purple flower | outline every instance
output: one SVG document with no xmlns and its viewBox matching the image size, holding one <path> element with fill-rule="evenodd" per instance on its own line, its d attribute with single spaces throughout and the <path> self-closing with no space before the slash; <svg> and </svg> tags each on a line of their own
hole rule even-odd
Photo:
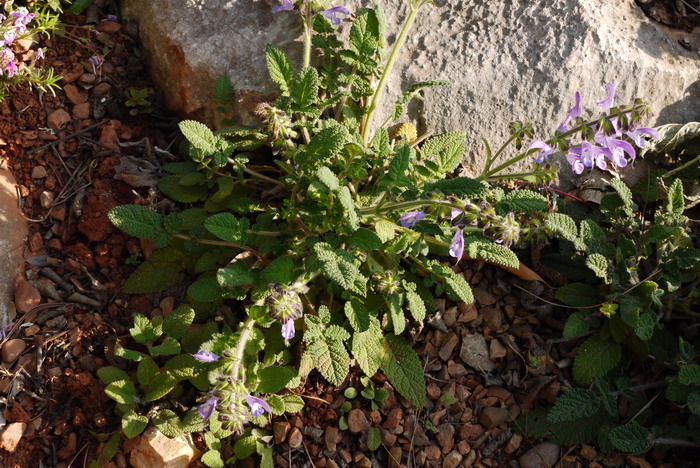
<svg viewBox="0 0 700 468">
<path fill-rule="evenodd" d="M 16 38 L 16 30 L 10 30 L 6 32 L 5 32 L 3 36 L 3 41 L 6 46 L 10 46 Z"/>
<path fill-rule="evenodd" d="M 449 255 L 457 259 L 457 262 L 461 261 L 464 250 L 464 245 L 463 230 L 458 228 L 450 244 L 449 249 Z"/>
<path fill-rule="evenodd" d="M 408 213 L 404 215 L 399 218 L 399 222 L 402 226 L 407 228 L 411 228 L 416 225 L 416 224 L 427 215 L 422 211 L 414 211 Z"/>
<path fill-rule="evenodd" d="M 220 398 L 212 396 L 204 403 L 198 408 L 198 413 L 202 419 L 206 422 L 211 416 L 217 405 Z"/>
<path fill-rule="evenodd" d="M 13 60 L 9 62 L 5 65 L 4 70 L 7 74 L 8 77 L 13 77 L 16 73 L 18 69 L 17 62 Z"/>
<path fill-rule="evenodd" d="M 29 12 L 26 7 L 21 7 L 16 10 L 10 13 L 10 15 L 14 20 L 14 26 L 23 26 L 29 23 L 37 15 Z"/>
<path fill-rule="evenodd" d="M 117 15 L 111 14 L 107 16 L 108 21 L 115 22 L 119 22 L 119 16 Z"/>
<path fill-rule="evenodd" d="M 454 208 L 452 210 L 451 208 L 450 221 L 454 221 L 459 215 L 463 213 L 463 210 L 462 210 Z"/>
<path fill-rule="evenodd" d="M 250 395 L 248 395 L 244 398 L 250 407 L 252 416 L 257 417 L 261 415 L 265 412 L 271 413 L 270 406 L 263 399 Z"/>
<path fill-rule="evenodd" d="M 338 13 L 349 15 L 351 14 L 350 10 L 343 6 L 337 6 L 320 12 L 325 16 L 331 20 L 332 24 L 336 25 L 340 24 L 341 20 L 335 15 Z"/>
<path fill-rule="evenodd" d="M 93 55 L 93 56 L 89 58 L 89 62 L 94 66 L 92 67 L 97 67 L 101 66 L 104 60 L 100 56 L 96 55 Z"/>
<path fill-rule="evenodd" d="M 573 172 L 579 175 L 583 172 L 584 166 L 581 160 L 581 147 L 576 147 L 570 149 L 567 155 L 567 160 L 571 166 Z"/>
<path fill-rule="evenodd" d="M 294 3 L 290 0 L 282 0 L 282 4 L 277 6 L 273 6 L 272 8 L 272 12 L 276 13 L 280 11 L 287 10 L 293 10 L 294 8 Z"/>
<path fill-rule="evenodd" d="M 201 362 L 217 362 L 220 358 L 219 356 L 211 352 L 201 349 L 195 354 L 192 354 L 192 357 Z"/>
<path fill-rule="evenodd" d="M 529 150 L 535 148 L 539 149 L 538 155 L 534 160 L 535 163 L 541 163 L 547 161 L 548 156 L 554 152 L 554 149 L 545 142 L 541 140 L 535 140 L 530 144 Z"/>
<path fill-rule="evenodd" d="M 601 101 L 597 101 L 597 104 L 604 108 L 607 114 L 609 113 L 614 104 L 615 91 L 615 87 L 613 83 L 607 83 L 606 85 L 608 94 L 606 99 Z"/>
<path fill-rule="evenodd" d="M 294 338 L 295 334 L 295 332 L 294 319 L 289 319 L 282 325 L 282 329 L 281 333 L 283 338 L 287 340 Z"/>
<path fill-rule="evenodd" d="M 574 107 L 569 110 L 567 115 L 565 119 L 562 123 L 557 129 L 561 132 L 566 132 L 568 129 L 568 123 L 572 120 L 578 118 L 581 114 L 581 110 L 580 103 L 581 99 L 580 92 L 577 91 L 575 94 L 575 103 Z"/>
<path fill-rule="evenodd" d="M 624 167 L 627 165 L 627 161 L 625 157 L 625 152 L 629 156 L 631 160 L 635 160 L 636 154 L 634 148 L 631 144 L 622 140 L 607 137 L 601 134 L 597 134 L 594 140 L 609 151 L 608 157 L 617 167 Z"/>
<path fill-rule="evenodd" d="M 606 155 L 610 159 L 610 152 L 608 149 L 600 147 L 584 141 L 581 145 L 581 151 L 580 155 L 581 161 L 585 167 L 591 167 L 596 166 L 601 169 L 605 169 L 607 166 L 605 159 Z"/>
<path fill-rule="evenodd" d="M 640 148 L 645 148 L 645 140 L 641 135 L 647 135 L 657 140 L 660 136 L 656 130 L 652 128 L 639 128 L 626 134 L 626 136 L 633 140 L 636 146 Z"/>
<path fill-rule="evenodd" d="M 45 58 L 44 52 L 43 49 L 40 48 L 35 51 L 34 52 L 34 56 L 35 56 L 37 60 Z"/>
</svg>

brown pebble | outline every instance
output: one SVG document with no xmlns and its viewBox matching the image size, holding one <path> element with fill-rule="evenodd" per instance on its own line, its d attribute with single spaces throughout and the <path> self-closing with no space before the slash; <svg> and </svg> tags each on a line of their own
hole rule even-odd
<svg viewBox="0 0 700 468">
<path fill-rule="evenodd" d="M 365 432 L 370 428 L 370 424 L 366 416 L 362 410 L 358 409 L 354 409 L 349 412 L 347 417 L 348 425 L 350 432 L 355 433 Z"/>
<path fill-rule="evenodd" d="M 35 166 L 32 171 L 31 175 L 32 179 L 41 179 L 47 176 L 47 171 L 45 167 L 43 166 Z"/>
<path fill-rule="evenodd" d="M 68 84 L 63 87 L 64 92 L 71 103 L 75 105 L 79 104 L 85 101 L 84 97 L 76 86 L 71 84 Z"/>
<path fill-rule="evenodd" d="M 73 116 L 78 119 L 86 119 L 90 118 L 90 113 L 91 107 L 90 103 L 87 102 L 75 105 L 73 109 Z"/>
<path fill-rule="evenodd" d="M 2 348 L 1 354 L 3 362 L 8 363 L 12 362 L 25 350 L 27 346 L 25 342 L 21 339 L 11 339 L 4 344 Z"/>
<path fill-rule="evenodd" d="M 34 324 L 24 329 L 24 333 L 25 337 L 29 337 L 33 336 L 39 332 L 41 328 L 36 324 Z"/>
<path fill-rule="evenodd" d="M 60 130 L 62 126 L 69 122 L 71 119 L 69 114 L 65 110 L 61 109 L 57 109 L 50 114 L 47 119 L 47 124 L 52 130 L 56 131 Z"/>
<path fill-rule="evenodd" d="M 289 432 L 291 425 L 287 422 L 275 422 L 273 426 L 273 430 L 274 440 L 276 444 L 280 444 L 285 441 Z"/>
<path fill-rule="evenodd" d="M 303 440 L 303 436 L 300 429 L 296 427 L 293 427 L 290 432 L 288 440 L 289 447 L 293 449 L 301 447 Z"/>
<path fill-rule="evenodd" d="M 510 419 L 509 418 L 508 411 L 504 408 L 494 407 L 487 407 L 483 409 L 478 421 L 489 429 L 491 429 Z"/>
<path fill-rule="evenodd" d="M 15 303 L 16 309 L 19 313 L 24 314 L 30 311 L 41 302 L 41 296 L 35 287 L 29 283 L 26 279 L 22 278 L 17 281 L 15 291 Z"/>
</svg>

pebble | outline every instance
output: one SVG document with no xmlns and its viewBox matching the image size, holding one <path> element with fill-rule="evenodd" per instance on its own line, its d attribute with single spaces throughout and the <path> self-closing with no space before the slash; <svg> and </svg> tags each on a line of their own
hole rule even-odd
<svg viewBox="0 0 700 468">
<path fill-rule="evenodd" d="M 381 439 L 383 444 L 388 447 L 392 446 L 396 443 L 397 437 L 396 435 L 391 433 L 389 430 L 385 429 L 381 429 Z"/>
<path fill-rule="evenodd" d="M 485 289 L 481 287 L 473 288 L 473 294 L 475 298 L 477 303 L 482 306 L 488 306 L 493 305 L 496 301 L 495 297 L 491 293 Z"/>
<path fill-rule="evenodd" d="M 435 382 L 432 382 L 427 385 L 426 389 L 428 398 L 435 401 L 439 399 L 441 397 L 442 393 L 441 389 L 440 388 Z"/>
<path fill-rule="evenodd" d="M 23 422 L 15 422 L 7 425 L 0 434 L 0 448 L 11 453 L 15 451 L 24 433 L 27 424 Z"/>
<path fill-rule="evenodd" d="M 289 434 L 288 442 L 289 446 L 293 449 L 301 447 L 303 440 L 303 436 L 301 431 L 298 427 L 293 427 Z"/>
<path fill-rule="evenodd" d="M 34 324 L 24 329 L 24 333 L 25 337 L 30 337 L 35 335 L 40 331 L 40 327 L 36 324 Z"/>
<path fill-rule="evenodd" d="M 325 431 L 324 438 L 325 446 L 328 451 L 332 452 L 336 452 L 336 444 L 343 438 L 339 434 L 339 428 L 332 426 L 327 426 Z"/>
<path fill-rule="evenodd" d="M 276 444 L 280 444 L 284 443 L 286 439 L 290 429 L 290 424 L 285 421 L 281 422 L 275 422 L 273 426 L 273 431 L 274 439 Z"/>
<path fill-rule="evenodd" d="M 395 446 L 390 449 L 389 454 L 389 462 L 388 464 L 389 468 L 400 468 L 401 464 L 402 455 L 402 451 L 400 447 Z"/>
<path fill-rule="evenodd" d="M 516 433 L 511 436 L 504 449 L 507 454 L 511 454 L 516 452 L 520 447 L 522 443 L 523 437 L 522 435 Z"/>
<path fill-rule="evenodd" d="M 40 203 L 43 209 L 47 209 L 50 208 L 53 203 L 55 199 L 55 196 L 53 192 L 49 191 L 42 191 L 40 195 Z"/>
<path fill-rule="evenodd" d="M 462 345 L 459 356 L 466 364 L 478 371 L 491 371 L 495 369 L 496 365 L 490 358 L 488 348 L 484 336 L 480 334 L 465 334 L 462 338 Z"/>
<path fill-rule="evenodd" d="M 41 179 L 47 176 L 47 171 L 45 167 L 43 166 L 38 165 L 33 168 L 31 175 L 31 179 Z"/>
<path fill-rule="evenodd" d="M 91 106 L 89 102 L 79 104 L 75 105 L 73 109 L 73 116 L 78 119 L 89 119 L 90 117 Z"/>
<path fill-rule="evenodd" d="M 631 468 L 652 468 L 652 465 L 643 458 L 640 458 L 632 454 L 630 454 L 624 459 Z"/>
<path fill-rule="evenodd" d="M 47 124 L 52 130 L 56 131 L 60 130 L 62 126 L 69 122 L 71 119 L 70 115 L 63 109 L 58 109 L 49 114 L 47 120 Z"/>
<path fill-rule="evenodd" d="M 459 465 L 463 458 L 463 456 L 457 451 L 453 451 L 445 456 L 442 466 L 444 468 L 455 468 Z"/>
<path fill-rule="evenodd" d="M 359 409 L 352 409 L 348 414 L 348 418 L 347 418 L 349 430 L 353 433 L 357 434 L 358 433 L 367 431 L 370 427 L 369 421 L 363 411 Z"/>
<path fill-rule="evenodd" d="M 444 343 L 440 349 L 439 354 L 440 358 L 444 361 L 447 361 L 451 356 L 455 348 L 459 342 L 459 337 L 454 333 L 449 333 L 445 339 L 443 343 Z"/>
<path fill-rule="evenodd" d="M 460 377 L 466 375 L 468 373 L 466 369 L 463 364 L 457 363 L 452 362 L 448 364 L 448 372 L 451 377 Z"/>
<path fill-rule="evenodd" d="M 461 302 L 457 305 L 460 314 L 457 320 L 462 323 L 470 322 L 478 318 L 478 313 L 477 309 L 474 304 L 468 304 Z"/>
<path fill-rule="evenodd" d="M 22 339 L 16 338 L 6 342 L 2 347 L 2 362 L 9 363 L 15 360 L 21 354 L 27 349 L 27 344 Z"/>
<path fill-rule="evenodd" d="M 130 452 L 130 463 L 135 468 L 187 468 L 200 456 L 200 452 L 189 443 L 186 437 L 168 438 L 153 427 L 149 427 L 138 440 L 138 445 Z"/>
<path fill-rule="evenodd" d="M 456 323 L 458 314 L 458 308 L 457 306 L 447 309 L 443 315 L 443 319 L 446 326 L 451 327 Z"/>
<path fill-rule="evenodd" d="M 93 88 L 92 93 L 94 97 L 101 97 L 107 94 L 111 91 L 112 86 L 108 83 L 106 82 L 102 82 Z"/>
<path fill-rule="evenodd" d="M 69 84 L 63 87 L 64 93 L 65 91 L 66 96 L 71 103 L 75 105 L 83 103 L 85 100 L 83 96 L 75 85 Z"/>
<path fill-rule="evenodd" d="M 437 426 L 437 431 L 436 439 L 437 441 L 443 449 L 443 452 L 449 452 L 452 448 L 454 444 L 454 439 L 455 429 L 453 425 L 449 423 L 444 423 Z"/>
<path fill-rule="evenodd" d="M 503 346 L 499 340 L 494 338 L 491 341 L 489 346 L 490 350 L 489 354 L 491 359 L 500 359 L 506 357 L 507 353 L 507 349 Z"/>
<path fill-rule="evenodd" d="M 588 460 L 592 460 L 597 456 L 597 452 L 596 451 L 592 446 L 583 444 L 581 447 L 580 452 L 581 456 L 582 456 Z"/>
<path fill-rule="evenodd" d="M 35 287 L 29 283 L 26 279 L 22 278 L 16 283 L 15 294 L 15 305 L 18 312 L 22 314 L 28 313 L 30 311 L 41 302 L 41 296 Z"/>
<path fill-rule="evenodd" d="M 479 422 L 488 429 L 491 429 L 495 427 L 508 420 L 509 416 L 508 412 L 506 408 L 491 407 L 487 407 L 483 409 L 483 410 L 479 418 Z"/>
<path fill-rule="evenodd" d="M 383 428 L 388 429 L 392 429 L 398 427 L 403 417 L 403 410 L 400 408 L 392 408 L 387 414 L 385 422 L 382 425 Z"/>
<path fill-rule="evenodd" d="M 528 451 L 519 458 L 520 468 L 548 468 L 555 465 L 558 462 L 560 454 L 560 446 L 550 442 L 545 442 L 537 445 Z"/>
<path fill-rule="evenodd" d="M 441 457 L 441 452 L 440 448 L 434 445 L 430 445 L 425 448 L 425 452 L 426 456 L 429 460 L 435 460 Z"/>
</svg>

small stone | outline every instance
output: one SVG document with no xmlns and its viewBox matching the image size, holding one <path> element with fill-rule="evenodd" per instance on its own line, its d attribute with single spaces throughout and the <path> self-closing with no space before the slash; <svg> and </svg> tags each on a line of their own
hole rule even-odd
<svg viewBox="0 0 700 468">
<path fill-rule="evenodd" d="M 281 422 L 275 422 L 273 426 L 273 431 L 274 439 L 276 444 L 281 444 L 285 442 L 291 426 L 288 422 L 285 421 Z"/>
<path fill-rule="evenodd" d="M 428 445 L 430 442 L 424 431 L 423 426 L 421 422 L 416 423 L 416 416 L 412 414 L 405 417 L 405 427 L 402 434 L 405 438 L 411 441 L 414 445 L 418 447 L 422 447 Z"/>
<path fill-rule="evenodd" d="M 588 460 L 592 460 L 597 456 L 597 452 L 596 451 L 592 446 L 586 445 L 585 444 L 581 446 L 580 452 L 581 456 L 582 456 Z"/>
<path fill-rule="evenodd" d="M 45 167 L 43 166 L 37 165 L 39 166 L 34 166 L 34 167 L 31 174 L 32 179 L 41 179 L 47 176 L 47 171 Z"/>
<path fill-rule="evenodd" d="M 192 462 L 200 456 L 200 452 L 189 443 L 186 437 L 169 438 L 162 434 L 154 427 L 149 427 L 142 435 L 139 440 L 138 445 L 130 452 L 130 463 L 135 468 L 188 468 Z"/>
<path fill-rule="evenodd" d="M 457 320 L 461 323 L 465 323 L 470 322 L 478 318 L 478 312 L 476 306 L 473 304 L 468 304 L 461 302 L 457 306 L 460 313 Z"/>
<path fill-rule="evenodd" d="M 448 369 L 447 367 L 448 372 L 451 377 L 458 377 L 466 375 L 468 373 L 466 369 L 463 364 L 457 363 L 452 362 L 448 364 Z"/>
<path fill-rule="evenodd" d="M 453 451 L 445 456 L 442 466 L 444 468 L 456 468 L 462 460 L 463 456 L 457 451 Z"/>
<path fill-rule="evenodd" d="M 625 460 L 631 468 L 652 468 L 652 465 L 643 458 L 640 458 L 634 455 L 628 454 Z"/>
<path fill-rule="evenodd" d="M 389 430 L 381 428 L 381 440 L 384 445 L 388 447 L 392 446 L 396 443 L 397 437 L 396 435 L 391 433 Z"/>
<path fill-rule="evenodd" d="M 390 449 L 389 454 L 389 462 L 388 464 L 389 468 L 398 468 L 401 466 L 402 452 L 401 447 L 395 446 Z"/>
<path fill-rule="evenodd" d="M 441 457 L 441 452 L 440 448 L 434 445 L 430 445 L 425 448 L 426 457 L 430 460 L 436 460 Z"/>
<path fill-rule="evenodd" d="M 71 84 L 63 86 L 63 90 L 70 102 L 75 105 L 83 103 L 85 100 L 83 96 L 75 85 Z"/>
<path fill-rule="evenodd" d="M 558 462 L 560 454 L 560 446 L 550 442 L 545 442 L 537 445 L 528 451 L 519 458 L 520 468 L 548 468 L 555 465 Z"/>
<path fill-rule="evenodd" d="M 24 329 L 24 333 L 25 337 L 30 337 L 36 335 L 40 330 L 40 326 L 36 324 L 34 324 Z"/>
<path fill-rule="evenodd" d="M 444 361 L 448 361 L 451 356 L 455 348 L 459 342 L 459 337 L 454 333 L 449 333 L 445 339 L 444 343 L 440 349 L 439 354 L 440 358 Z"/>
<path fill-rule="evenodd" d="M 108 83 L 106 82 L 102 82 L 93 88 L 92 93 L 94 97 L 101 97 L 107 94 L 111 91 L 112 86 Z"/>
<path fill-rule="evenodd" d="M 470 424 L 468 423 L 463 425 L 460 429 L 460 439 L 469 440 L 474 440 L 478 438 L 486 432 L 484 427 L 478 424 Z"/>
<path fill-rule="evenodd" d="M 490 358 L 488 348 L 484 336 L 480 334 L 467 334 L 462 337 L 462 345 L 459 356 L 466 364 L 478 371 L 491 371 L 495 369 L 496 365 Z"/>
<path fill-rule="evenodd" d="M 485 289 L 481 287 L 473 288 L 473 294 L 476 301 L 479 305 L 484 306 L 489 306 L 495 304 L 496 300 L 492 294 Z"/>
<path fill-rule="evenodd" d="M 36 253 L 42 250 L 44 246 L 44 242 L 43 238 L 39 232 L 36 232 L 30 236 L 28 243 L 29 249 L 31 252 Z"/>
<path fill-rule="evenodd" d="M 338 427 L 328 426 L 325 431 L 324 438 L 325 445 L 326 449 L 332 452 L 336 452 L 336 444 L 343 438 L 339 435 L 339 431 Z"/>
<path fill-rule="evenodd" d="M 483 409 L 478 421 L 488 429 L 491 429 L 499 425 L 504 422 L 506 422 L 509 418 L 508 412 L 506 408 L 491 407 L 487 407 Z"/>
<path fill-rule="evenodd" d="M 288 442 L 289 446 L 293 449 L 301 447 L 303 440 L 303 436 L 301 431 L 298 427 L 293 427 L 289 434 Z"/>
<path fill-rule="evenodd" d="M 444 423 L 437 426 L 437 432 L 436 439 L 440 445 L 443 449 L 443 453 L 448 452 L 451 450 L 454 444 L 454 439 L 455 429 L 453 425 L 449 423 Z"/>
<path fill-rule="evenodd" d="M 480 311 L 482 316 L 483 322 L 483 326 L 488 328 L 493 331 L 497 331 L 502 329 L 503 325 L 503 313 L 500 308 L 493 308 L 490 307 L 486 308 L 482 308 Z"/>
<path fill-rule="evenodd" d="M 102 20 L 96 27 L 97 30 L 101 32 L 111 33 L 115 33 L 121 30 L 121 24 L 117 22 L 108 20 Z"/>
<path fill-rule="evenodd" d="M 18 312 L 22 314 L 28 313 L 30 311 L 41 302 L 41 296 L 35 287 L 29 283 L 26 279 L 22 278 L 16 283 L 15 294 L 15 305 Z"/>
<path fill-rule="evenodd" d="M 511 436 L 504 449 L 507 454 L 511 454 L 516 452 L 520 447 L 522 443 L 523 437 L 522 435 L 516 433 Z"/>
<path fill-rule="evenodd" d="M 355 434 L 369 430 L 370 426 L 369 422 L 366 416 L 362 410 L 358 409 L 352 409 L 348 414 L 348 418 L 347 418 L 349 430 Z"/>
<path fill-rule="evenodd" d="M 458 452 L 462 455 L 466 455 L 471 452 L 471 447 L 469 443 L 464 440 L 462 440 L 458 443 L 457 448 Z"/>
<path fill-rule="evenodd" d="M 440 388 L 435 382 L 431 382 L 426 386 L 427 394 L 428 398 L 434 401 L 436 401 L 441 397 L 442 393 L 442 392 Z"/>
<path fill-rule="evenodd" d="M 73 116 L 78 119 L 86 119 L 90 118 L 90 113 L 91 107 L 90 103 L 87 102 L 75 105 L 73 109 Z"/>
<path fill-rule="evenodd" d="M 506 357 L 507 351 L 505 347 L 501 343 L 497 338 L 493 338 L 490 343 L 490 352 L 489 354 L 491 359 L 500 359 Z"/>
<path fill-rule="evenodd" d="M 71 121 L 71 119 L 69 114 L 63 109 L 58 109 L 49 114 L 47 120 L 47 124 L 52 130 L 56 131 L 60 130 L 62 126 Z"/>
<path fill-rule="evenodd" d="M 457 319 L 458 311 L 458 307 L 454 307 L 447 309 L 443 315 L 443 319 L 447 327 L 451 327 L 456 323 Z"/>
<path fill-rule="evenodd" d="M 392 429 L 398 427 L 403 417 L 403 410 L 400 408 L 392 408 L 387 414 L 385 422 L 382 425 L 383 428 L 388 429 Z"/>
<path fill-rule="evenodd" d="M 49 209 L 53 203 L 55 199 L 55 196 L 53 192 L 49 191 L 42 191 L 40 195 L 40 203 L 43 209 Z"/>
<path fill-rule="evenodd" d="M 85 73 L 80 76 L 80 81 L 84 83 L 91 83 L 95 81 L 96 77 L 96 75 L 91 73 Z"/>
<path fill-rule="evenodd" d="M 0 448 L 11 453 L 15 451 L 22 437 L 26 427 L 26 423 L 22 422 L 15 422 L 7 425 L 0 434 Z"/>
</svg>

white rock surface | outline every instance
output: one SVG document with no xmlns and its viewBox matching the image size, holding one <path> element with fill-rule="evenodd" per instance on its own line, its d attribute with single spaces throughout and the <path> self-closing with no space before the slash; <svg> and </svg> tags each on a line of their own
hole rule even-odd
<svg viewBox="0 0 700 468">
<path fill-rule="evenodd" d="M 448 79 L 454 86 L 426 91 L 426 101 L 413 104 L 409 110 L 413 118 L 424 117 L 427 127 L 435 131 L 464 130 L 470 136 L 465 161 L 467 169 L 478 170 L 483 160 L 482 136 L 488 139 L 493 148 L 506 139 L 510 121 L 531 120 L 539 136 L 548 137 L 572 105 L 575 90 L 582 92 L 584 109 L 597 109 L 595 101 L 605 98 L 604 82 L 618 83 L 619 104 L 640 96 L 650 101 L 657 114 L 651 123 L 685 122 L 700 119 L 700 56 L 698 50 L 687 51 L 677 43 L 677 36 L 647 18 L 632 0 L 448 0 L 442 0 L 437 7 L 428 6 L 422 11 L 396 66 L 403 71 L 390 81 L 385 107 L 401 89 L 418 80 Z M 299 64 L 301 23 L 295 12 L 270 13 L 270 8 L 278 0 L 163 0 L 157 1 L 123 0 L 123 16 L 138 21 L 144 47 L 150 53 L 155 81 L 165 90 L 169 104 L 174 110 L 212 122 L 213 105 L 208 102 L 214 80 L 221 74 L 228 74 L 237 90 L 275 91 L 266 74 L 263 50 L 268 42 L 290 53 L 293 62 Z M 406 0 L 383 0 L 391 32 L 405 16 Z M 354 10 L 362 3 L 358 0 L 343 2 Z M 697 44 L 697 34 L 693 34 L 691 43 Z"/>
<path fill-rule="evenodd" d="M 0 434 L 0 449 L 6 450 L 6 451 L 11 453 L 15 451 L 24 433 L 26 427 L 26 423 L 15 422 L 9 424 L 3 428 Z"/>
<path fill-rule="evenodd" d="M 27 234 L 26 222 L 19 211 L 14 178 L 7 168 L 0 161 L 0 326 L 4 326 L 14 320 L 15 310 L 14 304 L 10 304 L 13 298 L 14 284 L 22 265 L 22 254 L 24 246 L 24 239 Z"/>
<path fill-rule="evenodd" d="M 135 468 L 188 468 L 191 463 L 201 455 L 199 451 L 190 444 L 185 436 L 171 439 L 159 432 L 156 428 L 151 426 L 142 435 L 138 444 L 132 451 L 130 455 L 130 463 Z"/>
</svg>

